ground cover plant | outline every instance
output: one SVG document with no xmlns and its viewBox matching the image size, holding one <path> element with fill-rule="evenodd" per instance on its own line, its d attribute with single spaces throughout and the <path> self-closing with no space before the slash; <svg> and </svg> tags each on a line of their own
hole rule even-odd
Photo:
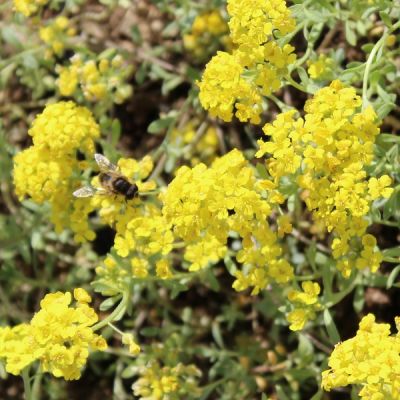
<svg viewBox="0 0 400 400">
<path fill-rule="evenodd" d="M 393 0 L 87 0 L 3 0 L 0 6 L 0 394 L 1 400 L 128 399 L 159 400 L 198 399 L 239 400 L 400 399 L 400 236 L 399 81 L 400 2 Z"/>
</svg>

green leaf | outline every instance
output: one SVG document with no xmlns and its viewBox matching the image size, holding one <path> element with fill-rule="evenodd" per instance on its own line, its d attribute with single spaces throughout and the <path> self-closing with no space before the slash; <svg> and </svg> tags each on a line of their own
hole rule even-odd
<svg viewBox="0 0 400 400">
<path fill-rule="evenodd" d="M 157 336 L 160 332 L 160 329 L 156 327 L 145 327 L 140 330 L 140 334 L 146 337 L 153 337 Z"/>
<path fill-rule="evenodd" d="M 383 220 L 389 220 L 393 215 L 393 217 L 397 217 L 397 212 L 399 209 L 399 200 L 400 192 L 396 192 L 392 194 L 392 195 L 385 204 L 383 210 Z M 400 221 L 399 223 L 399 228 L 400 226 Z"/>
<path fill-rule="evenodd" d="M 285 392 L 282 387 L 282 386 L 277 384 L 276 386 L 276 390 L 278 395 L 278 399 L 281 400 L 290 400 L 290 399 Z"/>
<path fill-rule="evenodd" d="M 221 331 L 220 325 L 218 321 L 214 321 L 212 324 L 211 328 L 211 332 L 214 339 L 220 348 L 224 348 L 225 347 L 224 344 Z"/>
<path fill-rule="evenodd" d="M 24 66 L 28 69 L 37 69 L 39 66 L 37 59 L 31 54 L 28 53 L 22 57 L 22 62 Z"/>
<path fill-rule="evenodd" d="M 159 119 L 152 122 L 148 127 L 148 132 L 152 134 L 159 134 L 166 130 L 175 120 L 176 118 L 172 116 L 166 116 L 168 117 L 163 117 Z"/>
<path fill-rule="evenodd" d="M 311 29 L 306 38 L 308 42 L 315 43 L 318 39 L 324 26 L 324 23 L 316 23 L 318 24 L 313 24 Z"/>
<path fill-rule="evenodd" d="M 362 285 L 357 285 L 355 291 L 354 290 L 353 306 L 355 311 L 359 312 L 363 309 L 365 301 L 365 297 L 364 288 Z"/>
<path fill-rule="evenodd" d="M 390 289 L 393 285 L 395 280 L 399 274 L 400 272 L 400 265 L 397 265 L 391 272 L 387 280 L 386 289 Z"/>
<path fill-rule="evenodd" d="M 135 365 L 129 365 L 122 371 L 121 376 L 123 379 L 127 379 L 131 378 L 136 375 L 137 375 L 139 371 L 139 367 Z"/>
<path fill-rule="evenodd" d="M 145 62 L 143 62 L 140 66 L 135 75 L 136 82 L 140 85 L 143 84 L 147 76 L 149 67 L 149 64 Z"/>
<path fill-rule="evenodd" d="M 323 315 L 324 321 L 327 331 L 327 332 L 332 344 L 336 344 L 341 341 L 340 336 L 340 335 L 335 324 L 330 312 L 328 309 L 325 309 Z"/>
<path fill-rule="evenodd" d="M 111 141 L 114 147 L 118 142 L 121 134 L 121 125 L 119 120 L 117 119 L 113 119 L 111 126 Z"/>
<path fill-rule="evenodd" d="M 380 11 L 379 14 L 381 19 L 388 28 L 392 27 L 392 21 L 389 15 L 384 11 Z"/>
<path fill-rule="evenodd" d="M 399 257 L 400 255 L 400 246 L 396 246 L 398 247 L 395 247 L 383 250 L 382 253 L 384 257 Z"/>
<path fill-rule="evenodd" d="M 220 285 L 217 279 L 214 274 L 212 269 L 205 269 L 204 272 L 205 279 L 209 286 L 213 291 L 218 292 L 220 291 Z"/>
<path fill-rule="evenodd" d="M 105 300 L 100 304 L 99 309 L 102 311 L 106 311 L 113 307 L 116 303 L 117 302 L 121 299 L 121 295 L 116 295 L 118 296 L 111 297 Z"/>
<path fill-rule="evenodd" d="M 345 26 L 345 36 L 347 41 L 350 45 L 355 46 L 357 43 L 357 37 L 354 29 L 352 25 L 353 25 L 351 21 L 346 21 Z"/>
<path fill-rule="evenodd" d="M 314 348 L 312 342 L 305 335 L 300 333 L 299 336 L 299 340 L 298 353 L 300 358 L 303 363 L 307 363 L 312 361 L 313 356 L 314 352 Z"/>
<path fill-rule="evenodd" d="M 22 44 L 19 36 L 18 35 L 17 31 L 14 26 L 10 25 L 8 26 L 4 26 L 1 30 L 1 35 L 6 43 L 8 43 L 19 49 L 22 47 Z"/>
<path fill-rule="evenodd" d="M 33 249 L 38 249 L 36 250 L 43 249 L 45 245 L 41 232 L 37 231 L 33 231 L 31 235 L 31 245 Z"/>
<path fill-rule="evenodd" d="M 170 296 L 171 296 L 171 299 L 175 299 L 180 293 L 186 291 L 188 288 L 188 286 L 179 282 L 174 282 L 173 285 Z"/>
<path fill-rule="evenodd" d="M 180 76 L 175 76 L 170 79 L 164 81 L 161 88 L 161 93 L 164 95 L 166 95 L 182 83 L 184 82 L 184 79 Z"/>
<path fill-rule="evenodd" d="M 186 74 L 189 79 L 193 82 L 200 80 L 201 76 L 201 72 L 199 70 L 194 68 L 190 66 L 188 66 L 186 70 Z"/>
<path fill-rule="evenodd" d="M 318 400 L 322 399 L 323 393 L 323 392 L 324 391 L 320 390 L 309 400 Z"/>
<path fill-rule="evenodd" d="M 131 30 L 131 34 L 132 42 L 138 45 L 141 45 L 143 41 L 141 33 L 138 26 L 136 25 L 134 25 Z"/>
<path fill-rule="evenodd" d="M 256 165 L 256 169 L 260 177 L 260 178 L 264 179 L 268 179 L 268 172 L 266 168 L 265 163 L 257 163 Z"/>
</svg>

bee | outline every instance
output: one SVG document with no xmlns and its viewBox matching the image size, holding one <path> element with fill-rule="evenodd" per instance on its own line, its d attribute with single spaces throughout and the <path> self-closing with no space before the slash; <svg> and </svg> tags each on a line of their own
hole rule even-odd
<svg viewBox="0 0 400 400">
<path fill-rule="evenodd" d="M 96 153 L 94 156 L 96 162 L 100 169 L 99 180 L 102 188 L 98 189 L 91 186 L 87 186 L 80 188 L 73 192 L 73 196 L 81 198 L 84 197 L 90 197 L 98 193 L 120 195 L 124 195 L 126 200 L 132 200 L 138 193 L 138 188 L 136 184 L 130 182 L 129 179 L 120 173 L 117 166 L 110 162 L 106 157 L 101 154 Z"/>
</svg>

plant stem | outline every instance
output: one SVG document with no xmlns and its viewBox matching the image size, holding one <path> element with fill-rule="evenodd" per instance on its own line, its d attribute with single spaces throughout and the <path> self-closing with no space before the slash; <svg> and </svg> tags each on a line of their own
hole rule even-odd
<svg viewBox="0 0 400 400">
<path fill-rule="evenodd" d="M 41 382 L 43 375 L 43 374 L 40 370 L 40 366 L 39 366 L 36 374 L 34 377 L 34 379 L 32 387 L 32 400 L 40 400 L 40 392 Z"/>
<path fill-rule="evenodd" d="M 24 386 L 25 400 L 32 400 L 32 393 L 30 381 L 29 370 L 29 366 L 24 369 L 23 369 L 21 374 L 23 381 Z"/>
<path fill-rule="evenodd" d="M 288 75 L 285 77 L 288 82 L 291 85 L 297 89 L 305 93 L 309 93 L 305 87 L 299 83 L 294 80 L 291 76 Z"/>
<path fill-rule="evenodd" d="M 109 316 L 100 321 L 96 324 L 92 326 L 92 330 L 95 331 L 100 329 L 109 324 L 109 322 L 113 321 L 116 316 L 122 313 L 125 313 L 126 310 L 130 292 L 128 290 L 124 292 L 121 302 L 118 305 Z"/>
<path fill-rule="evenodd" d="M 368 80 L 371 68 L 376 55 L 381 48 L 385 45 L 388 35 L 395 30 L 400 27 L 400 21 L 399 21 L 391 27 L 392 28 L 387 29 L 383 35 L 374 46 L 367 60 L 364 73 L 362 91 L 362 108 L 363 110 L 367 107 L 369 102 L 368 99 Z"/>
</svg>

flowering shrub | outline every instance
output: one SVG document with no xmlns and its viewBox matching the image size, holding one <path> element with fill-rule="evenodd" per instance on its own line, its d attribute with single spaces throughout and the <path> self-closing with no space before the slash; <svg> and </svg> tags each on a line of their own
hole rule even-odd
<svg viewBox="0 0 400 400">
<path fill-rule="evenodd" d="M 0 299 L 0 398 L 51 399 L 103 398 L 156 400 L 203 399 L 317 400 L 338 398 L 400 399 L 398 335 L 390 330 L 400 325 L 396 300 L 399 283 L 399 145 L 396 100 L 399 90 L 398 61 L 399 5 L 393 0 L 355 1 L 214 0 L 205 2 L 160 0 L 100 0 L 96 2 L 81 0 L 9 0 L 0 5 L 0 95 L 3 118 L 0 124 Z M 21 375 L 23 384 L 7 375 Z"/>
</svg>

